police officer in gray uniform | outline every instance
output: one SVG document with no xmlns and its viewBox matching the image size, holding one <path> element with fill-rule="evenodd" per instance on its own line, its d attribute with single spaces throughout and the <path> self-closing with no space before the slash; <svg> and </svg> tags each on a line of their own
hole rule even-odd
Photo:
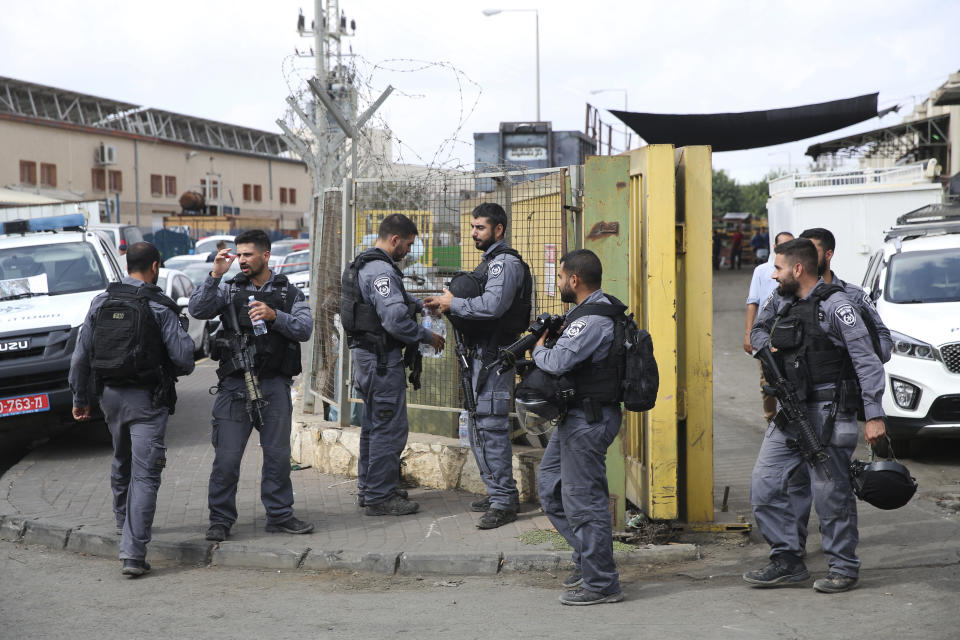
<svg viewBox="0 0 960 640">
<path fill-rule="evenodd" d="M 444 348 L 444 338 L 417 324 L 415 313 L 423 308 L 422 301 L 410 297 L 403 286 L 402 273 L 396 265 L 410 250 L 418 233 L 415 224 L 403 214 L 390 214 L 381 222 L 375 247 L 360 254 L 344 273 L 341 291 L 341 321 L 347 334 L 354 367 L 355 392 L 365 403 L 362 421 L 358 462 L 358 502 L 369 516 L 393 515 L 398 516 L 416 513 L 420 504 L 408 499 L 407 492 L 398 488 L 400 459 L 409 431 L 406 406 L 405 346 L 413 362 L 418 357 L 418 344 L 430 344 L 439 352 Z"/>
<path fill-rule="evenodd" d="M 829 230 L 822 228 L 814 228 L 803 231 L 799 237 L 811 240 L 816 248 L 818 255 L 818 273 L 828 285 L 834 283 L 839 285 L 868 328 L 875 350 L 883 363 L 889 361 L 892 351 L 892 340 L 889 330 L 881 319 L 873 301 L 858 285 L 841 280 L 832 270 L 830 265 L 835 249 L 835 238 Z M 805 549 L 809 516 L 812 504 L 812 494 L 810 490 L 810 482 L 806 467 L 800 466 L 790 478 L 789 489 L 791 500 L 795 503 L 794 512 L 799 514 L 798 527 L 801 549 Z M 759 330 L 768 334 L 773 321 L 783 302 L 781 298 L 775 291 L 757 318 L 755 325 Z"/>
<path fill-rule="evenodd" d="M 558 287 L 562 301 L 579 305 L 569 311 L 563 332 L 552 348 L 545 347 L 547 335 L 543 335 L 531 353 L 537 368 L 551 375 L 566 375 L 575 386 L 577 398 L 586 398 L 588 402 L 574 403 L 552 436 L 546 448 L 538 474 L 538 490 L 541 506 L 551 522 L 573 549 L 574 571 L 562 582 L 566 590 L 559 600 L 566 605 L 589 605 L 623 600 L 613 554 L 612 531 L 605 463 L 607 450 L 621 428 L 621 407 L 617 401 L 592 402 L 603 397 L 601 386 L 616 395 L 616 370 L 607 371 L 604 365 L 612 345 L 614 321 L 611 317 L 588 313 L 587 305 L 618 305 L 621 314 L 625 307 L 617 301 L 609 299 L 602 291 L 602 266 L 598 257 L 590 250 L 575 250 L 562 257 L 558 273 Z M 588 314 L 578 315 L 577 308 Z"/>
<path fill-rule="evenodd" d="M 237 255 L 231 256 L 227 247 L 218 252 L 210 274 L 190 296 L 189 310 L 194 317 L 205 319 L 226 313 L 228 305 L 234 305 L 242 332 L 253 334 L 252 321 L 263 320 L 268 328 L 268 333 L 253 338 L 257 354 L 255 363 L 263 396 L 267 403 L 259 436 L 263 460 L 261 499 L 266 509 L 266 531 L 305 534 L 313 530 L 313 524 L 299 520 L 293 513 L 294 496 L 290 477 L 291 379 L 301 371 L 300 343 L 309 339 L 313 326 L 312 314 L 302 292 L 287 281 L 285 276 L 273 274 L 268 268 L 271 243 L 265 232 L 253 229 L 235 237 Z M 215 454 L 209 482 L 208 499 L 210 526 L 206 533 L 206 540 L 224 541 L 237 518 L 236 496 L 241 460 L 253 425 L 246 411 L 245 387 L 241 372 L 230 370 L 228 353 L 220 353 L 218 392 L 213 405 L 212 438 Z M 239 260 L 241 273 L 230 281 L 220 281 L 235 260 Z M 219 343 L 218 351 L 230 348 Z M 256 299 L 248 304 L 249 295 Z"/>
<path fill-rule="evenodd" d="M 160 254 L 153 244 L 141 242 L 132 245 L 126 253 L 128 277 L 109 286 L 107 292 L 95 297 L 79 334 L 77 345 L 72 357 L 69 381 L 73 396 L 73 417 L 80 422 L 91 419 L 90 386 L 102 387 L 100 404 L 111 434 L 113 449 L 110 478 L 117 528 L 121 535 L 120 554 L 123 574 L 134 578 L 150 571 L 150 565 L 145 561 L 146 546 L 149 542 L 166 450 L 164 440 L 167 421 L 175 403 L 175 377 L 193 372 L 194 343 L 178 319 L 179 309 L 157 286 Z M 139 317 L 140 313 L 152 315 L 152 319 Z"/>
<path fill-rule="evenodd" d="M 750 585 L 764 587 L 782 586 L 807 580 L 809 575 L 803 561 L 800 520 L 805 516 L 789 489 L 795 478 L 812 477 L 814 505 L 819 516 L 823 550 L 829 562 L 829 575 L 814 582 L 814 590 L 830 594 L 852 589 L 858 581 L 860 562 L 855 553 L 858 541 L 856 501 L 849 480 L 848 468 L 858 439 L 856 407 L 862 401 L 867 420 L 864 434 L 868 444 L 876 444 L 885 434 L 884 415 L 881 404 L 885 374 L 862 318 L 840 287 L 826 284 L 818 277 L 816 248 L 810 240 L 799 238 L 776 247 L 774 275 L 781 301 L 771 324 L 756 323 L 750 341 L 756 350 L 769 346 L 804 404 L 807 416 L 827 450 L 829 460 L 810 469 L 801 469 L 806 463 L 796 444 L 797 435 L 780 414 L 769 424 L 751 479 L 751 501 L 758 529 L 771 546 L 771 562 L 762 569 L 745 573 L 743 579 Z M 860 384 L 860 397 L 852 398 L 842 391 L 852 389 L 854 379 Z"/>
<path fill-rule="evenodd" d="M 493 529 L 516 520 L 519 496 L 513 475 L 509 412 L 516 374 L 512 368 L 502 373 L 484 371 L 484 365 L 492 363 L 496 358 L 500 347 L 512 343 L 529 324 L 532 283 L 528 267 L 517 252 L 509 247 L 504 238 L 508 222 L 504 209 L 496 203 L 484 203 L 472 210 L 472 235 L 476 248 L 484 252 L 479 265 L 472 274 L 480 282 L 481 295 L 469 298 L 457 298 L 446 288 L 442 295 L 424 299 L 425 306 L 449 313 L 452 323 L 458 318 L 484 323 L 477 333 L 465 336 L 472 353 L 471 366 L 473 389 L 476 396 L 476 422 L 470 430 L 471 446 L 488 494 L 487 498 L 471 503 L 472 510 L 484 513 L 477 526 L 482 529 Z"/>
</svg>

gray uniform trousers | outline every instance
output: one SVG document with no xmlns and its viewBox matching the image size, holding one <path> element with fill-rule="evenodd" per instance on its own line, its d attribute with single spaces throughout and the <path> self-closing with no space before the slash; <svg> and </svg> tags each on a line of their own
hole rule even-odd
<svg viewBox="0 0 960 640">
<path fill-rule="evenodd" d="M 827 451 L 830 458 L 828 464 L 829 478 L 820 465 L 810 468 L 798 449 L 789 445 L 790 436 L 770 422 L 751 479 L 751 502 L 758 529 L 771 547 L 771 557 L 786 553 L 792 562 L 800 561 L 802 550 L 801 536 L 806 532 L 806 518 L 809 514 L 811 489 L 813 503 L 819 517 L 822 547 L 831 571 L 854 578 L 859 576 L 860 561 L 855 554 L 859 537 L 856 499 L 850 484 L 848 468 L 857 443 L 859 427 L 854 413 L 838 413 Z M 816 401 L 805 404 L 808 419 L 822 439 L 824 422 L 830 405 L 830 401 Z"/>
<path fill-rule="evenodd" d="M 483 366 L 478 354 L 471 359 L 472 384 L 477 396 L 476 429 L 470 428 L 470 443 L 492 507 L 504 510 L 515 509 L 519 501 L 519 493 L 513 476 L 509 410 L 516 375 L 513 368 L 499 376 L 496 369 L 492 371 L 481 389 L 478 385 L 480 372 Z"/>
<path fill-rule="evenodd" d="M 122 529 L 119 558 L 124 559 L 143 560 L 146 555 L 146 545 L 150 542 L 157 497 L 166 451 L 164 440 L 168 417 L 167 407 L 152 408 L 151 392 L 140 389 L 105 386 L 101 399 L 101 406 L 112 438 L 113 450 L 110 479 L 113 496 L 113 507 L 117 523 Z"/>
<path fill-rule="evenodd" d="M 354 365 L 354 391 L 365 403 L 361 426 L 358 462 L 358 496 L 362 496 L 366 505 L 386 502 L 395 492 L 399 482 L 400 457 L 408 438 L 409 428 L 406 410 L 406 377 L 402 357 L 397 349 L 388 357 L 386 371 L 382 375 L 377 373 L 377 355 L 362 348 L 353 348 L 351 352 Z"/>
<path fill-rule="evenodd" d="M 572 409 L 553 434 L 545 450 L 538 474 L 538 492 L 542 508 L 553 525 L 573 549 L 573 561 L 582 572 L 584 589 L 608 595 L 621 591 L 613 553 L 612 526 L 605 463 L 607 450 L 620 430 L 621 414 L 619 407 L 603 407 L 601 422 L 588 423 L 582 410 Z"/>
<path fill-rule="evenodd" d="M 237 519 L 236 495 L 242 457 L 253 427 L 246 410 L 245 386 L 242 379 L 229 377 L 222 381 L 213 406 L 212 439 L 215 455 L 209 482 L 208 497 L 210 524 L 223 524 L 230 527 Z M 266 511 L 266 524 L 279 524 L 292 517 L 294 497 L 290 475 L 290 439 L 292 404 L 289 378 L 280 376 L 260 379 L 261 391 L 268 404 L 263 411 L 263 426 L 259 434 L 263 461 L 261 479 L 261 499 Z"/>
</svg>

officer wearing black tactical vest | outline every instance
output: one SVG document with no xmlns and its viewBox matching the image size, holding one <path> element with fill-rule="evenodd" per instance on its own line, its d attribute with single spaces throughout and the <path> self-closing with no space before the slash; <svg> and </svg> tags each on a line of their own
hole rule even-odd
<svg viewBox="0 0 960 640">
<path fill-rule="evenodd" d="M 482 529 L 495 528 L 516 520 L 519 497 L 512 470 L 512 449 L 510 441 L 510 404 L 516 373 L 512 368 L 500 374 L 484 370 L 484 365 L 491 363 L 497 358 L 499 347 L 511 344 L 530 324 L 532 281 L 529 269 L 518 252 L 509 247 L 504 237 L 508 222 L 506 214 L 500 204 L 484 203 L 472 210 L 472 235 L 476 248 L 484 252 L 480 264 L 473 272 L 470 279 L 476 282 L 476 290 L 469 293 L 444 291 L 442 295 L 424 299 L 424 305 L 448 313 L 454 326 L 459 327 L 472 351 L 471 366 L 473 389 L 476 396 L 476 419 L 470 430 L 471 446 L 488 494 L 487 498 L 471 503 L 472 510 L 484 513 L 477 526 Z"/>
<path fill-rule="evenodd" d="M 268 268 L 271 244 L 268 236 L 262 230 L 250 230 L 235 236 L 237 256 L 230 256 L 228 247 L 218 251 L 210 274 L 190 296 L 189 311 L 195 318 L 208 319 L 228 312 L 227 305 L 233 305 L 241 332 L 251 337 L 256 352 L 254 367 L 266 405 L 263 411 L 259 437 L 263 459 L 261 498 L 266 509 L 266 531 L 302 534 L 313 531 L 313 524 L 299 520 L 293 513 L 294 496 L 290 476 L 291 378 L 301 372 L 301 343 L 309 339 L 313 328 L 312 314 L 302 292 L 282 275 L 275 275 Z M 230 330 L 224 325 L 225 336 L 216 342 L 220 364 L 218 371 L 219 385 L 213 408 L 212 435 L 215 456 L 210 477 L 208 501 L 210 525 L 205 538 L 212 541 L 225 541 L 237 518 L 236 495 L 241 459 L 254 424 L 246 409 L 248 402 L 243 376 L 229 352 Z M 241 273 L 226 282 L 220 281 L 235 260 L 239 260 Z M 253 323 L 262 320 L 267 324 L 267 334 L 254 335 Z"/>
<path fill-rule="evenodd" d="M 371 516 L 413 514 L 419 509 L 419 504 L 408 499 L 407 492 L 398 488 L 400 457 L 408 437 L 405 364 L 414 366 L 419 357 L 418 344 L 431 344 L 439 353 L 444 347 L 443 337 L 418 324 L 414 316 L 423 306 L 421 301 L 410 296 L 403 286 L 402 273 L 395 263 L 404 258 L 410 250 L 418 233 L 416 225 L 403 214 L 389 214 L 380 224 L 376 245 L 360 254 L 343 273 L 341 293 L 341 322 L 347 334 L 354 368 L 355 391 L 364 402 L 358 461 L 358 504 Z"/>
<path fill-rule="evenodd" d="M 563 376 L 573 385 L 575 398 L 547 445 L 538 474 L 538 490 L 541 506 L 553 525 L 573 549 L 574 570 L 562 583 L 566 590 L 559 600 L 564 604 L 581 606 L 619 601 L 623 599 L 613 554 L 613 543 L 605 462 L 607 450 L 620 430 L 622 416 L 619 396 L 622 380 L 618 364 L 608 358 L 614 346 L 614 317 L 622 315 L 627 307 L 602 291 L 602 263 L 592 251 L 582 249 L 569 252 L 561 258 L 557 279 L 562 302 L 577 304 L 569 312 L 561 335 L 552 347 L 547 347 L 547 334 L 542 335 L 532 352 L 533 362 L 539 370 L 553 376 Z"/>
<path fill-rule="evenodd" d="M 826 283 L 818 275 L 818 252 L 811 240 L 800 238 L 776 246 L 773 277 L 778 281 L 779 302 L 771 320 L 758 319 L 751 332 L 751 344 L 757 351 L 771 346 L 775 360 L 796 393 L 812 429 L 825 448 L 825 459 L 811 468 L 800 469 L 806 463 L 799 443 L 798 425 L 786 418 L 782 409 L 768 427 L 751 478 L 751 501 L 758 529 L 771 546 L 771 561 L 765 568 L 745 573 L 743 579 L 750 585 L 762 587 L 783 586 L 810 579 L 803 561 L 800 519 L 807 517 L 795 496 L 794 478 L 803 477 L 812 482 L 813 502 L 819 517 L 823 551 L 829 563 L 829 575 L 814 582 L 813 589 L 826 593 L 838 593 L 855 587 L 859 575 L 857 509 L 848 469 L 858 438 L 857 409 L 862 402 L 866 418 L 865 440 L 873 446 L 885 435 L 884 414 L 881 404 L 885 381 L 883 368 L 861 314 L 840 285 Z M 851 392 L 859 382 L 860 393 Z"/>
<path fill-rule="evenodd" d="M 180 308 L 157 287 L 160 254 L 153 244 L 139 242 L 129 247 L 126 254 L 128 275 L 119 283 L 110 283 L 106 292 L 95 297 L 80 332 L 72 358 L 69 380 L 73 396 L 73 417 L 79 421 L 90 420 L 90 386 L 95 386 L 112 439 L 113 451 L 110 478 L 117 529 L 121 537 L 119 558 L 123 561 L 122 574 L 133 577 L 147 573 L 151 566 L 145 561 L 146 546 L 149 542 L 166 450 L 164 439 L 168 416 L 173 413 L 176 400 L 174 385 L 177 376 L 191 373 L 194 368 L 194 343 L 179 320 Z"/>
</svg>

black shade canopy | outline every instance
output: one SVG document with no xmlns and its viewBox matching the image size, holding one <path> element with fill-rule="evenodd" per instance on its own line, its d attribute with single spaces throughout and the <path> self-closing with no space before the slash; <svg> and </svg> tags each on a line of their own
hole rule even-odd
<svg viewBox="0 0 960 640">
<path fill-rule="evenodd" d="M 649 144 L 672 144 L 676 146 L 699 145 L 710 145 L 715 152 L 756 148 L 800 140 L 841 129 L 877 116 L 878 92 L 857 97 L 803 106 L 750 112 L 703 114 L 665 114 L 643 113 L 609 110 Z"/>
</svg>

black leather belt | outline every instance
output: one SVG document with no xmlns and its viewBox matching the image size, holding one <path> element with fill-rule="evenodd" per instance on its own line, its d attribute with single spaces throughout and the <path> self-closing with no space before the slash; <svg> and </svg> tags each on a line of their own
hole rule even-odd
<svg viewBox="0 0 960 640">
<path fill-rule="evenodd" d="M 835 400 L 836 392 L 835 386 L 830 388 L 820 389 L 813 390 L 809 396 L 808 394 L 807 401 L 829 402 Z"/>
</svg>

